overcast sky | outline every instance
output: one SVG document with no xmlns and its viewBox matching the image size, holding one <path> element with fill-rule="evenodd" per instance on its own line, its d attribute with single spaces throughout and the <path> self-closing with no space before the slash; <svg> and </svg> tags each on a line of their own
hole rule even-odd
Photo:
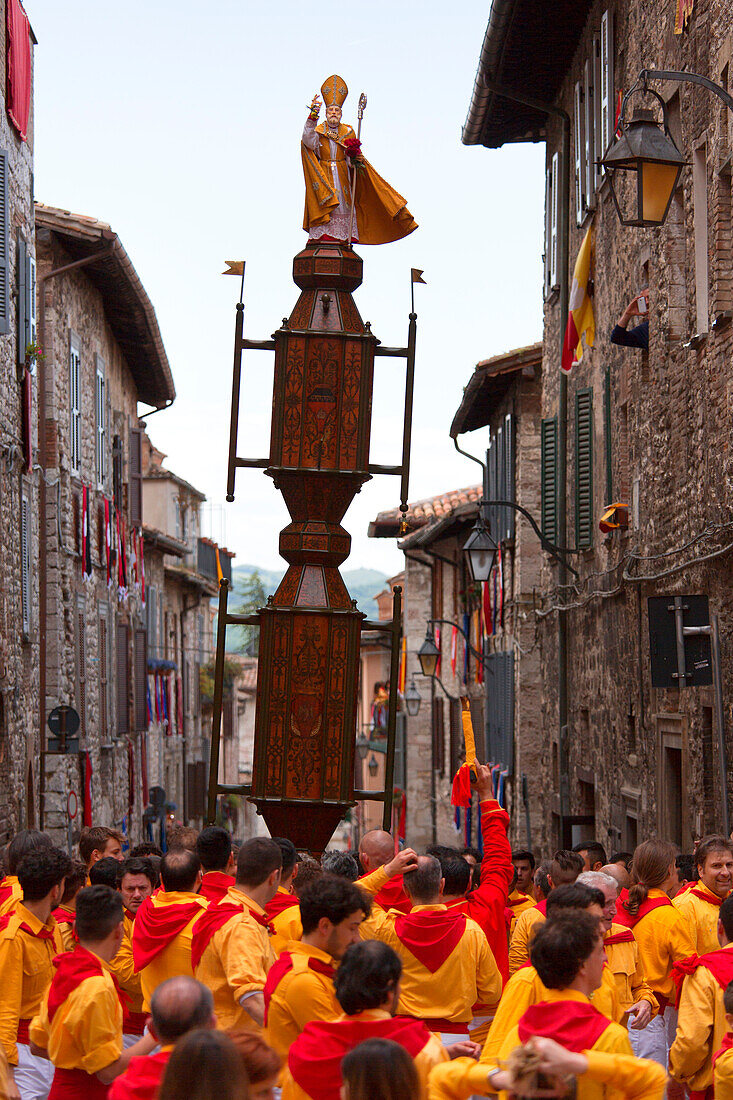
<svg viewBox="0 0 733 1100">
<path fill-rule="evenodd" d="M 427 286 L 417 288 L 418 348 L 410 498 L 418 499 L 477 482 L 481 471 L 455 452 L 447 430 L 476 361 L 540 339 L 544 146 L 511 146 L 496 152 L 460 144 L 490 5 L 472 0 L 446 6 L 444 0 L 342 0 L 254 2 L 250 0 L 128 0 L 124 5 L 95 0 L 26 0 L 38 44 L 35 54 L 35 187 L 38 200 L 106 221 L 117 231 L 155 306 L 178 394 L 171 409 L 148 419 L 148 431 L 173 470 L 206 492 L 212 513 L 212 534 L 237 552 L 236 562 L 279 568 L 278 531 L 289 521 L 279 495 L 262 471 L 238 472 L 237 501 L 225 504 L 232 347 L 238 279 L 221 277 L 225 259 L 247 260 L 245 331 L 251 338 L 269 338 L 299 295 L 291 277 L 292 256 L 303 246 L 303 186 L 299 142 L 308 103 L 327 75 L 337 71 L 350 87 L 343 120 L 355 123 L 359 92 L 369 96 L 362 132 L 364 151 L 380 173 L 404 196 L 420 228 L 400 243 L 363 249 L 364 283 L 354 296 L 362 315 L 385 344 L 406 343 L 411 266 L 424 268 Z M 399 503 L 399 479 L 376 476 L 362 491 L 343 520 L 354 541 L 346 568 L 371 567 L 395 573 L 402 563 L 394 542 L 366 538 L 370 517 Z M 268 454 L 272 375 L 272 353 L 247 353 L 243 375 L 238 454 L 259 458 Z M 371 458 L 378 463 L 399 461 L 405 372 L 402 360 L 377 359 Z M 476 432 L 463 445 L 478 451 L 485 443 Z"/>
</svg>

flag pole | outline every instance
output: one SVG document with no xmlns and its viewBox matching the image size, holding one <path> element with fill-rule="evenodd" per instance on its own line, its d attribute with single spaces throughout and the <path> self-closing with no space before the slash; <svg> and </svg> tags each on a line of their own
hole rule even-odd
<svg viewBox="0 0 733 1100">
<path fill-rule="evenodd" d="M 355 196 L 357 173 L 357 167 L 355 159 L 352 170 L 350 223 L 349 234 L 349 247 L 351 247 L 353 239 L 354 220 L 355 210 Z M 361 130 L 363 117 L 367 102 L 367 98 L 365 93 L 361 93 L 358 103 L 358 117 L 357 140 L 360 141 Z"/>
</svg>

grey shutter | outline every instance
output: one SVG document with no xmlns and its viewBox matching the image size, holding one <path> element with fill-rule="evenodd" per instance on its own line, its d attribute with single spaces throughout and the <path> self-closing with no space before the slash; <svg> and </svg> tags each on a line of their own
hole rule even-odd
<svg viewBox="0 0 733 1100">
<path fill-rule="evenodd" d="M 146 692 L 147 684 L 147 637 L 145 629 L 136 629 L 134 633 L 134 727 L 137 732 L 145 731 L 148 725 L 147 720 Z"/>
<path fill-rule="evenodd" d="M 9 262 L 8 225 L 8 153 L 3 149 L 0 153 L 0 334 L 9 334 L 10 328 L 9 284 L 8 275 Z"/>
<path fill-rule="evenodd" d="M 488 472 L 488 487 L 490 500 L 498 499 L 499 495 L 498 472 L 498 444 L 496 435 L 492 434 L 487 454 Z M 496 540 L 500 539 L 499 518 L 498 506 L 492 506 L 489 510 L 488 515 L 491 532 Z"/>
<path fill-rule="evenodd" d="M 541 524 L 543 535 L 553 543 L 557 543 L 557 533 L 558 487 L 557 483 L 558 461 L 557 418 L 542 419 L 541 431 Z"/>
<path fill-rule="evenodd" d="M 118 623 L 116 629 L 117 710 L 117 733 L 126 735 L 129 731 L 129 666 L 128 643 L 128 626 L 124 623 Z"/>
<path fill-rule="evenodd" d="M 515 425 L 514 416 L 510 413 L 505 416 L 503 436 L 504 462 L 503 460 L 504 480 L 503 493 L 504 499 L 514 502 L 515 498 L 515 461 L 514 457 L 515 451 Z M 503 510 L 504 514 L 504 538 L 509 541 L 513 541 L 515 536 L 515 510 L 506 506 Z"/>
<path fill-rule="evenodd" d="M 502 730 L 502 764 L 511 777 L 514 769 L 514 654 L 512 650 L 502 654 L 502 712 L 501 716 Z"/>
<path fill-rule="evenodd" d="M 593 424 L 592 389 L 588 388 L 576 392 L 576 402 L 575 505 L 576 548 L 590 548 L 593 543 Z"/>
<path fill-rule="evenodd" d="M 132 527 L 142 527 L 142 430 L 134 427 L 130 430 L 129 491 L 129 522 Z"/>
<path fill-rule="evenodd" d="M 27 292 L 28 260 L 27 245 L 20 232 L 17 237 L 16 265 L 17 277 L 17 359 L 18 365 L 24 365 L 26 356 L 26 349 L 28 342 L 28 327 L 29 321 L 27 309 Z"/>
</svg>

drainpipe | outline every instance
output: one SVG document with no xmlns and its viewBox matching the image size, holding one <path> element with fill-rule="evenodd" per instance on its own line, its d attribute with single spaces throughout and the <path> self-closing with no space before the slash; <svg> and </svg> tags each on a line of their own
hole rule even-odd
<svg viewBox="0 0 733 1100">
<path fill-rule="evenodd" d="M 39 829 L 43 832 L 45 825 L 46 743 L 47 631 L 47 557 L 46 534 L 46 485 L 45 474 L 47 466 L 46 427 L 46 368 L 43 360 L 38 359 L 37 364 L 38 423 L 38 462 L 41 469 L 38 488 L 39 520 L 38 572 L 39 580 L 39 705 L 40 773 L 39 782 Z M 46 285 L 49 280 L 70 270 L 83 267 L 114 251 L 116 235 L 112 233 L 109 246 L 94 254 L 51 270 L 38 279 L 38 342 L 45 352 L 47 346 L 46 335 Z"/>
<path fill-rule="evenodd" d="M 482 81 L 486 89 L 510 101 L 525 105 L 558 119 L 561 125 L 561 145 L 559 163 L 558 235 L 559 317 L 558 365 L 561 360 L 569 301 L 569 213 L 570 191 L 570 119 L 568 113 L 555 106 L 539 101 L 515 91 L 510 91 L 483 76 Z M 560 846 L 565 845 L 564 828 L 569 806 L 568 725 L 568 652 L 567 612 L 560 610 L 558 614 L 558 739 Z M 558 417 L 558 542 L 560 546 L 567 547 L 567 446 L 568 382 L 565 372 L 561 372 L 559 387 Z M 558 568 L 560 586 L 568 583 L 568 572 L 565 564 L 561 559 Z"/>
</svg>

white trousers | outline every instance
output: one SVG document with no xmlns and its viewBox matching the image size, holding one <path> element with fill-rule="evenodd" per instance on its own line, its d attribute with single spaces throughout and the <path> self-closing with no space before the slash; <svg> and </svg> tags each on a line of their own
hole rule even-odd
<svg viewBox="0 0 733 1100">
<path fill-rule="evenodd" d="M 17 1043 L 18 1065 L 14 1070 L 15 1081 L 22 1100 L 46 1100 L 50 1090 L 54 1073 L 54 1065 L 50 1061 L 32 1054 L 28 1045 Z"/>
<path fill-rule="evenodd" d="M 675 1036 L 677 1024 L 677 1011 L 668 1007 L 663 1017 L 658 1016 L 652 1019 L 646 1027 L 640 1030 L 629 1029 L 628 1034 L 633 1053 L 638 1057 L 650 1059 L 658 1063 L 666 1070 L 668 1069 L 668 1058 L 669 1050 Z"/>
</svg>

